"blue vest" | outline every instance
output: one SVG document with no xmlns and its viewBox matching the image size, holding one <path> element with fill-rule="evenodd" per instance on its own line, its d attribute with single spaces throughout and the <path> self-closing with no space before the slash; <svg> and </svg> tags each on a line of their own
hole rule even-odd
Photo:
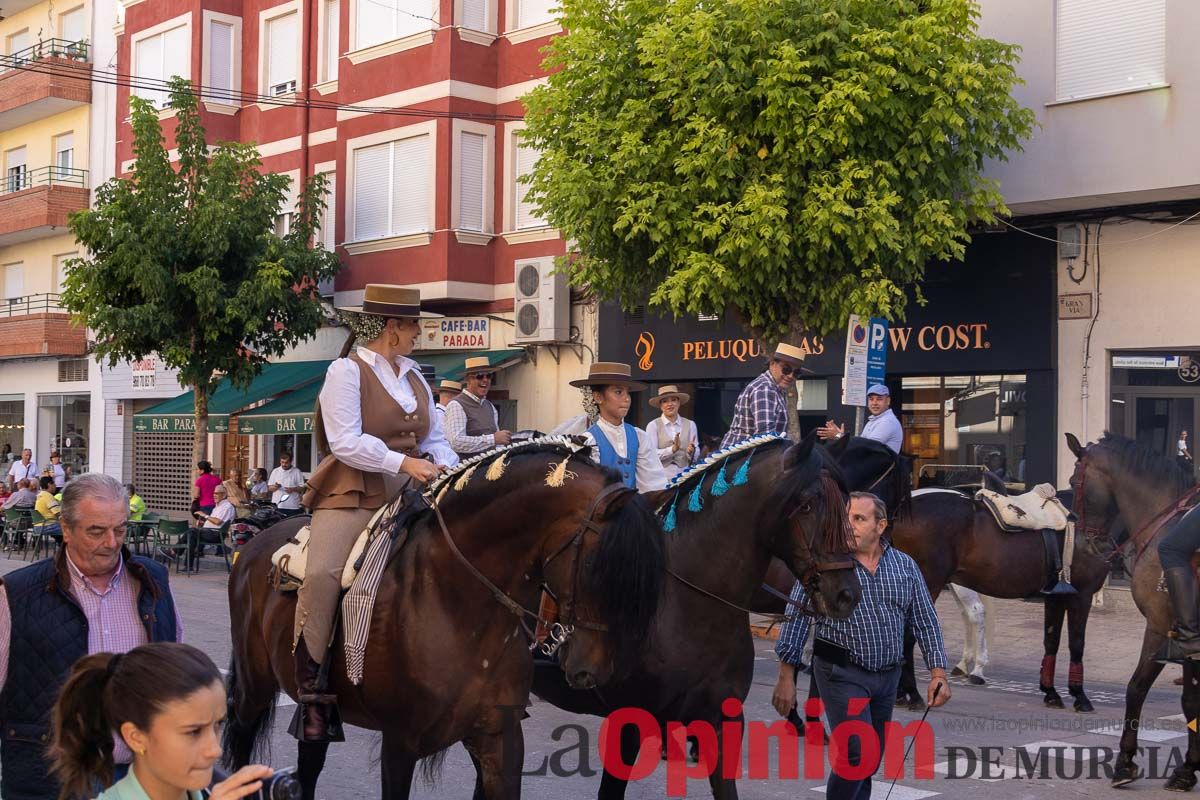
<svg viewBox="0 0 1200 800">
<path fill-rule="evenodd" d="M 619 457 L 597 422 L 588 430 L 599 446 L 599 462 L 603 466 L 615 469 L 621 474 L 624 485 L 633 489 L 637 489 L 636 472 L 639 440 L 637 434 L 637 429 L 627 423 L 622 424 L 626 435 L 627 453 L 626 459 Z"/>
<path fill-rule="evenodd" d="M 3 580 L 11 616 L 8 669 L 0 699 L 0 795 L 6 800 L 56 800 L 60 788 L 51 777 L 45 751 L 51 732 L 50 715 L 59 690 L 74 663 L 88 653 L 88 621 L 72 595 L 64 587 L 60 571 L 70 569 L 61 562 L 64 556 L 48 558 L 6 575 Z M 150 642 L 176 641 L 176 616 L 165 567 L 150 560 L 134 556 L 125 558 L 126 577 L 138 580 L 140 587 L 136 605 Z"/>
</svg>

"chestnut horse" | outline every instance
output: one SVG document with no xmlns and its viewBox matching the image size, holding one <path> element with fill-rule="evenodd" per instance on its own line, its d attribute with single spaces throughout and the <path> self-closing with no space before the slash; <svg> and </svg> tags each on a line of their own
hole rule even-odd
<svg viewBox="0 0 1200 800">
<path fill-rule="evenodd" d="M 380 798 L 408 798 L 416 764 L 462 741 L 479 773 L 476 797 L 496 800 L 518 798 L 524 747 L 519 727 L 510 723 L 513 710 L 526 707 L 533 669 L 525 617 L 536 605 L 543 584 L 558 596 L 573 598 L 580 613 L 570 620 L 580 629 L 605 628 L 586 648 L 568 648 L 562 662 L 575 683 L 593 683 L 591 658 L 602 663 L 595 670 L 629 667 L 646 640 L 659 602 L 666 565 L 660 525 L 643 499 L 630 490 L 610 490 L 620 477 L 591 463 L 589 449 L 544 443 L 496 451 L 434 493 L 446 527 L 428 510 L 410 522 L 407 542 L 390 558 L 378 589 L 360 684 L 346 678 L 343 640 L 340 629 L 331 652 L 330 689 L 336 692 L 344 722 L 382 733 Z M 234 769 L 249 762 L 261 738 L 269 734 L 277 690 L 296 698 L 292 650 L 295 593 L 281 593 L 270 586 L 271 554 L 306 522 L 290 518 L 257 535 L 242 551 L 229 579 L 232 638 L 228 718 L 224 744 L 227 761 Z M 300 743 L 298 773 L 308 798 L 312 798 L 329 744 Z"/>
<path fill-rule="evenodd" d="M 538 662 L 533 693 L 565 710 L 604 717 L 619 708 L 642 708 L 652 715 L 661 731 L 669 723 L 707 722 L 717 734 L 715 740 L 698 739 L 700 757 L 706 765 L 714 798 L 737 798 L 736 781 L 723 775 L 723 754 L 737 748 L 721 741 L 730 724 L 742 724 L 741 702 L 747 697 L 753 675 L 754 651 L 746 610 L 773 556 L 781 559 L 806 586 L 818 612 L 836 618 L 847 618 L 862 596 L 850 556 L 844 488 L 837 465 L 810 437 L 798 445 L 781 438 L 732 454 L 718 471 L 717 466 L 679 481 L 659 497 L 668 517 L 676 516 L 675 530 L 666 536 L 671 570 L 654 630 L 633 673 L 589 693 L 572 689 L 552 662 Z M 620 754 L 625 764 L 634 764 L 642 745 L 636 728 L 626 725 L 620 733 Z M 606 770 L 598 792 L 601 798 L 623 798 L 628 783 Z M 669 757 L 683 759 L 677 743 L 668 742 Z M 737 700 L 736 710 L 722 705 Z"/>
<path fill-rule="evenodd" d="M 1083 447 L 1074 435 L 1067 433 L 1068 446 L 1078 460 L 1071 484 L 1076 496 L 1077 527 L 1095 538 L 1108 538 L 1119 523 L 1133 533 L 1131 540 L 1135 558 L 1131 586 L 1134 602 L 1146 620 L 1139 662 L 1127 685 L 1124 726 L 1113 771 L 1112 786 L 1124 786 L 1139 777 L 1136 762 L 1138 725 L 1147 693 L 1164 666 L 1154 660 L 1173 624 L 1173 615 L 1168 594 L 1158 589 L 1163 576 L 1157 546 L 1179 516 L 1181 497 L 1194 490 L 1194 477 L 1181 470 L 1174 460 L 1158 454 L 1125 437 L 1106 432 L 1100 440 Z M 1174 770 L 1164 787 L 1174 791 L 1189 791 L 1197 784 L 1196 772 L 1200 767 L 1200 734 L 1190 728 L 1186 758 Z M 1189 721 L 1200 717 L 1200 661 L 1184 660 L 1182 710 Z"/>
</svg>

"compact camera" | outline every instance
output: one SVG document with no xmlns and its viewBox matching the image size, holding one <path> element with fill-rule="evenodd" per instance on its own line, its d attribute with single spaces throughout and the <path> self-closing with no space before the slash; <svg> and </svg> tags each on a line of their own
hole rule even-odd
<svg viewBox="0 0 1200 800">
<path fill-rule="evenodd" d="M 272 776 L 264 780 L 262 785 L 256 793 L 246 796 L 252 800 L 300 800 L 303 794 L 300 781 L 294 774 L 294 766 L 273 772 Z"/>
</svg>

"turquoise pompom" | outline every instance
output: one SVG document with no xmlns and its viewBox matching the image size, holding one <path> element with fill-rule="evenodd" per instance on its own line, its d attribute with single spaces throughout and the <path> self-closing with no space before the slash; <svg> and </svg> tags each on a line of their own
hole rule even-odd
<svg viewBox="0 0 1200 800">
<path fill-rule="evenodd" d="M 722 464 L 717 476 L 710 490 L 710 494 L 714 496 L 721 496 L 727 492 L 729 488 L 726 475 L 726 466 L 728 459 L 727 457 Z"/>
<path fill-rule="evenodd" d="M 757 448 L 751 451 L 750 455 L 737 471 L 733 480 L 733 485 L 738 486 L 748 483 L 748 475 L 752 458 Z"/>
<path fill-rule="evenodd" d="M 703 507 L 702 493 L 703 483 L 703 477 L 689 496 L 688 510 L 694 513 L 701 511 Z"/>
<path fill-rule="evenodd" d="M 663 530 L 668 533 L 673 532 L 676 527 L 676 513 L 675 508 L 678 498 L 678 493 L 677 493 L 664 519 L 663 526 Z"/>
</svg>

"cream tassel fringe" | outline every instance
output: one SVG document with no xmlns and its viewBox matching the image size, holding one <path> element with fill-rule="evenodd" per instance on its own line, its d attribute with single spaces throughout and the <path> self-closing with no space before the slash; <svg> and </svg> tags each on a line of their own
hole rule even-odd
<svg viewBox="0 0 1200 800">
<path fill-rule="evenodd" d="M 571 456 L 567 456 L 562 462 L 548 470 L 545 482 L 548 487 L 559 487 L 563 486 L 566 479 L 577 477 L 576 473 L 570 472 L 566 469 Z"/>
<path fill-rule="evenodd" d="M 492 462 L 484 475 L 488 481 L 497 481 L 503 474 L 507 465 L 507 454 L 506 452 Z"/>
<path fill-rule="evenodd" d="M 454 484 L 455 491 L 461 491 L 464 489 L 479 465 L 477 464 L 467 468 Z"/>
</svg>

